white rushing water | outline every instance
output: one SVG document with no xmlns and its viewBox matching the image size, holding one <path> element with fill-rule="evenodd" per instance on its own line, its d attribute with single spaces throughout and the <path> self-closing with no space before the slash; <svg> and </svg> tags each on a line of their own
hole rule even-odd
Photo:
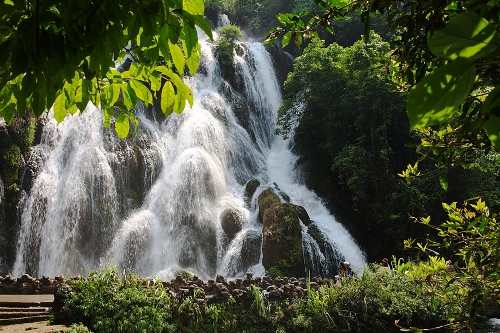
<svg viewBox="0 0 500 333">
<path fill-rule="evenodd" d="M 276 113 L 282 101 L 279 87 L 269 54 L 261 43 L 242 44 L 243 56 L 236 56 L 236 79 L 241 87 L 240 93 L 223 80 L 210 43 L 203 41 L 201 70 L 190 82 L 195 98 L 194 106 L 179 115 L 172 115 L 160 122 L 146 116 L 151 110 L 138 110 L 141 126 L 137 139 L 118 141 L 110 132 L 102 130 L 102 112 L 91 106 L 80 116 L 70 116 L 58 126 L 52 120 L 45 126 L 41 145 L 35 147 L 32 156 L 40 161 L 40 171 L 29 194 L 24 197 L 16 260 L 12 273 L 19 276 L 25 272 L 34 275 L 85 275 L 91 270 L 110 265 L 126 270 L 135 270 L 141 276 L 157 275 L 165 279 L 173 277 L 179 269 L 191 270 L 204 279 L 220 274 L 230 277 L 242 277 L 248 269 L 259 275 L 266 274 L 261 262 L 262 226 L 257 217 L 256 196 L 268 186 L 277 187 L 290 197 L 290 202 L 305 207 L 314 224 L 302 227 L 306 260 L 318 273 L 333 276 L 334 261 L 346 260 L 360 273 L 365 263 L 363 254 L 347 231 L 330 214 L 317 196 L 301 184 L 295 167 L 296 157 L 291 153 L 287 142 L 274 135 Z M 221 215 L 228 211 L 236 212 L 241 221 L 241 230 L 229 238 L 221 226 Z M 245 199 L 245 184 L 252 179 L 258 179 L 261 185 L 250 203 Z M 318 245 L 309 229 L 316 228 L 327 242 Z"/>
</svg>

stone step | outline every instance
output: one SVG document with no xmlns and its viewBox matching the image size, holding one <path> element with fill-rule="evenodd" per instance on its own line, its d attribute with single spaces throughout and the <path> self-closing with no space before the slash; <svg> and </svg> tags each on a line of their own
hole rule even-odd
<svg viewBox="0 0 500 333">
<path fill-rule="evenodd" d="M 29 323 L 43 321 L 51 319 L 49 314 L 42 314 L 44 315 L 39 314 L 39 315 L 26 316 L 22 317 L 10 318 L 0 318 L 0 326 L 9 325 L 19 324 L 24 323 Z"/>
<path fill-rule="evenodd" d="M 0 307 L 0 313 L 9 312 L 30 312 L 39 311 L 41 310 L 46 311 L 46 310 L 50 311 L 51 307 L 44 307 L 37 306 L 33 307 Z"/>
<path fill-rule="evenodd" d="M 53 305 L 53 301 L 46 301 L 34 302 L 18 301 L 12 300 L 14 301 L 0 301 L 0 308 L 20 308 L 41 307 L 52 307 Z"/>
<path fill-rule="evenodd" d="M 0 319 L 16 318 L 33 316 L 50 314 L 51 310 L 50 308 L 32 308 L 28 309 L 13 309 L 1 310 L 0 308 Z"/>
</svg>

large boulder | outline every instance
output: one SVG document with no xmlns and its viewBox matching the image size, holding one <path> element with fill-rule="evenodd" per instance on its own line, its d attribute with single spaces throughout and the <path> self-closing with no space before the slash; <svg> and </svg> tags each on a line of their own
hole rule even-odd
<svg viewBox="0 0 500 333">
<path fill-rule="evenodd" d="M 242 224 L 241 215 L 233 209 L 228 208 L 224 210 L 221 214 L 221 226 L 223 230 L 227 236 L 229 240 L 232 240 L 237 233 L 242 230 Z"/>
<path fill-rule="evenodd" d="M 251 203 L 250 202 L 255 192 L 260 185 L 260 181 L 256 179 L 251 179 L 251 180 L 247 182 L 245 189 L 245 199 L 247 203 Z"/>
<path fill-rule="evenodd" d="M 263 219 L 263 242 L 262 246 L 263 258 L 262 262 L 264 267 L 273 275 L 284 276 L 293 276 L 298 277 L 305 276 L 305 269 L 303 257 L 301 227 L 297 210 L 295 205 L 287 203 L 272 203 L 269 208 L 264 210 Z"/>
<path fill-rule="evenodd" d="M 259 220 L 262 222 L 267 211 L 272 205 L 276 203 L 280 203 L 280 200 L 278 196 L 271 188 L 268 188 L 261 192 L 261 193 L 258 198 L 259 216 Z"/>
</svg>

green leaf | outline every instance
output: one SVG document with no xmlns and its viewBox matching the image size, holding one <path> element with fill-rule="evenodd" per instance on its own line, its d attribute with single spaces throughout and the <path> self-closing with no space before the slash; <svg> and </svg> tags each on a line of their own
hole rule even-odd
<svg viewBox="0 0 500 333">
<path fill-rule="evenodd" d="M 460 58 L 472 60 L 476 59 L 489 55 L 497 49 L 499 42 L 498 35 L 493 24 L 491 24 L 485 19 L 473 12 L 466 12 L 453 17 L 444 28 L 430 33 L 427 37 L 428 45 L 432 53 L 436 56 L 453 60 Z"/>
<path fill-rule="evenodd" d="M 45 91 L 44 89 L 40 89 L 38 90 L 33 92 L 32 103 L 32 110 L 36 117 L 40 117 L 43 112 L 45 111 L 46 107 L 45 108 L 46 98 Z"/>
<path fill-rule="evenodd" d="M 200 27 L 205 34 L 211 39 L 209 40 L 213 40 L 213 36 L 211 28 L 208 22 L 201 16 L 195 15 L 197 16 L 193 16 L 194 20 L 196 25 Z"/>
<path fill-rule="evenodd" d="M 489 139 L 493 145 L 497 150 L 500 150 L 500 117 L 490 115 L 488 119 L 484 124 L 484 129 L 485 129 Z"/>
<path fill-rule="evenodd" d="M 15 113 L 16 109 L 14 104 L 11 103 L 7 105 L 2 109 L 1 108 L 0 113 L 4 119 L 7 123 L 8 124 L 10 124 L 14 118 Z"/>
<path fill-rule="evenodd" d="M 170 57 L 170 53 L 168 44 L 169 36 L 168 38 L 169 28 L 167 24 L 165 24 L 162 28 L 160 32 L 160 34 L 158 38 L 158 44 L 161 54 L 165 59 L 169 59 Z"/>
<path fill-rule="evenodd" d="M 410 89 L 407 105 L 407 111 L 411 128 L 420 128 L 445 123 L 464 101 L 470 92 L 475 81 L 476 71 L 476 67 L 467 62 L 458 60 L 439 67 L 431 73 L 425 76 L 423 79 Z"/>
<path fill-rule="evenodd" d="M 197 46 L 195 50 L 194 50 L 186 61 L 187 66 L 192 76 L 193 75 L 197 72 L 198 69 L 201 53 L 201 48 L 200 44 L 197 44 Z"/>
<path fill-rule="evenodd" d="M 204 4 L 203 0 L 184 0 L 182 1 L 183 5 L 183 9 L 189 13 L 193 15 L 203 15 L 204 13 Z"/>
<path fill-rule="evenodd" d="M 299 48 L 301 46 L 303 39 L 303 38 L 302 34 L 301 34 L 297 32 L 298 33 L 292 33 L 292 35 L 295 45 Z"/>
<path fill-rule="evenodd" d="M 161 109 L 163 113 L 167 116 L 172 112 L 174 106 L 175 100 L 175 92 L 173 87 L 170 81 L 167 81 L 164 85 L 161 94 Z"/>
<path fill-rule="evenodd" d="M 141 99 L 145 104 L 146 106 L 151 105 L 153 101 L 151 91 L 140 81 L 133 79 L 131 79 L 129 83 L 130 83 L 130 87 L 135 91 L 137 98 Z"/>
<path fill-rule="evenodd" d="M 124 114 L 122 113 L 116 118 L 115 123 L 115 130 L 119 138 L 125 138 L 128 136 L 130 129 L 130 125 L 128 117 Z"/>
<path fill-rule="evenodd" d="M 107 104 L 111 106 L 113 106 L 118 99 L 120 95 L 120 85 L 118 84 L 110 84 L 107 88 L 107 95 L 106 93 L 107 100 Z"/>
<path fill-rule="evenodd" d="M 89 87 L 90 83 L 85 79 L 83 79 L 79 82 L 81 83 L 80 87 L 77 88 L 75 97 L 75 101 L 77 106 L 81 112 L 83 112 L 87 106 L 88 103 L 90 99 L 89 92 Z"/>
<path fill-rule="evenodd" d="M 483 115 L 488 114 L 492 114 L 498 116 L 500 116 L 500 86 L 498 86 L 490 92 L 487 97 L 483 104 L 482 109 L 482 113 Z"/>
<path fill-rule="evenodd" d="M 180 73 L 181 77 L 184 73 L 184 71 L 185 61 L 183 53 L 181 49 L 177 44 L 173 44 L 169 42 L 169 47 L 171 56 L 175 66 L 177 70 Z"/>
<path fill-rule="evenodd" d="M 114 111 L 112 107 L 106 106 L 104 108 L 104 113 L 103 126 L 106 130 L 107 129 L 110 127 L 112 118 L 114 115 Z"/>
<path fill-rule="evenodd" d="M 173 15 L 169 15 L 167 21 L 168 29 L 166 30 L 169 41 L 174 44 L 178 42 L 180 35 L 182 29 L 179 20 Z"/>
<path fill-rule="evenodd" d="M 194 50 L 196 50 L 196 47 L 198 43 L 198 37 L 196 29 L 186 24 L 183 29 L 184 33 L 183 46 L 184 44 L 187 51 L 186 53 L 186 57 L 189 57 L 193 51 Z"/>
<path fill-rule="evenodd" d="M 439 177 L 439 181 L 442 188 L 446 191 L 447 191 L 448 187 L 448 181 L 446 175 L 442 174 L 440 174 Z"/>
<path fill-rule="evenodd" d="M 66 104 L 66 96 L 62 91 L 57 97 L 56 99 L 53 107 L 54 115 L 55 120 L 59 123 L 63 121 L 67 115 L 68 111 L 65 104 Z"/>
<path fill-rule="evenodd" d="M 291 40 L 292 34 L 291 32 L 288 32 L 284 34 L 282 38 L 282 48 L 284 48 L 289 44 Z"/>
</svg>

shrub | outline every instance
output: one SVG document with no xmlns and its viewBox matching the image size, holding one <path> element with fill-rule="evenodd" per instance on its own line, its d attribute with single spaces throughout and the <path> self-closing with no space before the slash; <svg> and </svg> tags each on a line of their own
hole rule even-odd
<svg viewBox="0 0 500 333">
<path fill-rule="evenodd" d="M 235 48 L 239 47 L 236 41 L 243 38 L 244 36 L 239 27 L 234 25 L 229 25 L 221 28 L 218 31 L 219 36 L 217 40 L 217 53 L 222 64 L 226 66 L 234 65 L 234 52 Z"/>
<path fill-rule="evenodd" d="M 109 268 L 101 273 L 91 272 L 88 279 L 72 280 L 71 285 L 71 292 L 64 306 L 70 310 L 62 312 L 63 317 L 59 316 L 57 320 L 73 323 L 80 322 L 94 331 L 101 332 L 160 332 L 167 331 L 171 317 L 171 302 L 161 283 L 146 287 L 146 280 L 137 278 L 134 274 L 128 275 L 120 279 L 115 269 Z"/>
</svg>

